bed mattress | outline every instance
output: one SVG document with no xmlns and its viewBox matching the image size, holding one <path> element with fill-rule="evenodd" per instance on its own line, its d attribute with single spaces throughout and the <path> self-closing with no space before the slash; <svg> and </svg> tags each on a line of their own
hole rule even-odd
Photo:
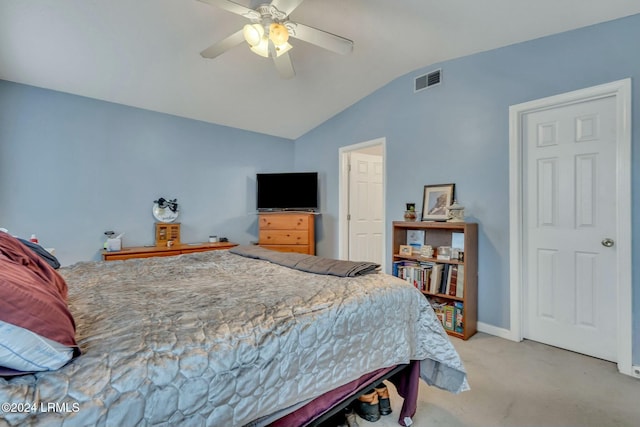
<svg viewBox="0 0 640 427">
<path fill-rule="evenodd" d="M 83 262 L 59 270 L 69 286 L 68 303 L 77 325 L 76 338 L 83 354 L 61 369 L 0 380 L 0 402 L 25 403 L 31 406 L 0 414 L 0 425 L 74 426 L 95 425 L 129 426 L 174 425 L 242 426 L 278 411 L 282 412 L 379 368 L 421 360 L 421 377 L 430 384 L 455 393 L 468 389 L 465 371 L 459 357 L 425 298 L 410 284 L 381 272 L 348 278 L 306 273 L 260 260 L 245 258 L 224 250 L 168 257 L 109 262 Z"/>
</svg>

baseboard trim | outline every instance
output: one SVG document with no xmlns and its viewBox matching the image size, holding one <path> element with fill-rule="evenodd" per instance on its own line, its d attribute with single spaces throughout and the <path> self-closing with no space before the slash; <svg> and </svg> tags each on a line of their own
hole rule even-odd
<svg viewBox="0 0 640 427">
<path fill-rule="evenodd" d="M 492 325 L 481 322 L 477 322 L 477 331 L 485 333 L 492 335 L 509 340 L 518 342 L 519 340 L 515 338 L 511 331 L 511 330 L 494 326 Z"/>
</svg>

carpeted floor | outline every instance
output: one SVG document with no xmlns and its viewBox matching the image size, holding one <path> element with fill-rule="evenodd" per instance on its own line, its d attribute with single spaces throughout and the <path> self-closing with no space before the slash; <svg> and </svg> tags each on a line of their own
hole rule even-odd
<svg viewBox="0 0 640 427">
<path fill-rule="evenodd" d="M 455 395 L 430 387 L 421 381 L 418 410 L 413 420 L 413 427 L 527 426 L 532 427 L 640 427 L 640 380 L 618 373 L 615 364 L 527 340 L 518 343 L 479 333 L 466 342 L 455 338 L 451 339 L 463 360 L 468 373 L 471 391 Z M 389 384 L 394 412 L 374 423 L 367 422 L 358 418 L 360 427 L 394 427 L 399 426 L 397 416 L 403 400 L 397 395 L 393 386 Z"/>
</svg>

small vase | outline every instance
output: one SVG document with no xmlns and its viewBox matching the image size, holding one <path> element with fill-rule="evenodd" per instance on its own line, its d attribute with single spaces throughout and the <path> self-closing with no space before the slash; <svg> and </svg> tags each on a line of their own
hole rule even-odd
<svg viewBox="0 0 640 427">
<path fill-rule="evenodd" d="M 417 217 L 416 212 L 414 211 L 407 210 L 406 212 L 405 210 L 404 217 L 405 221 L 416 221 Z"/>
</svg>

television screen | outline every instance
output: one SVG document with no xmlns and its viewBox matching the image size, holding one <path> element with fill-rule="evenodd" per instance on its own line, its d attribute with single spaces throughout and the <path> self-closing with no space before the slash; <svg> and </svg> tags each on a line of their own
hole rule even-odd
<svg viewBox="0 0 640 427">
<path fill-rule="evenodd" d="M 303 210 L 314 211 L 318 209 L 318 172 L 295 172 L 293 173 L 265 173 L 257 174 L 257 208 L 259 211 L 284 210 Z"/>
</svg>

